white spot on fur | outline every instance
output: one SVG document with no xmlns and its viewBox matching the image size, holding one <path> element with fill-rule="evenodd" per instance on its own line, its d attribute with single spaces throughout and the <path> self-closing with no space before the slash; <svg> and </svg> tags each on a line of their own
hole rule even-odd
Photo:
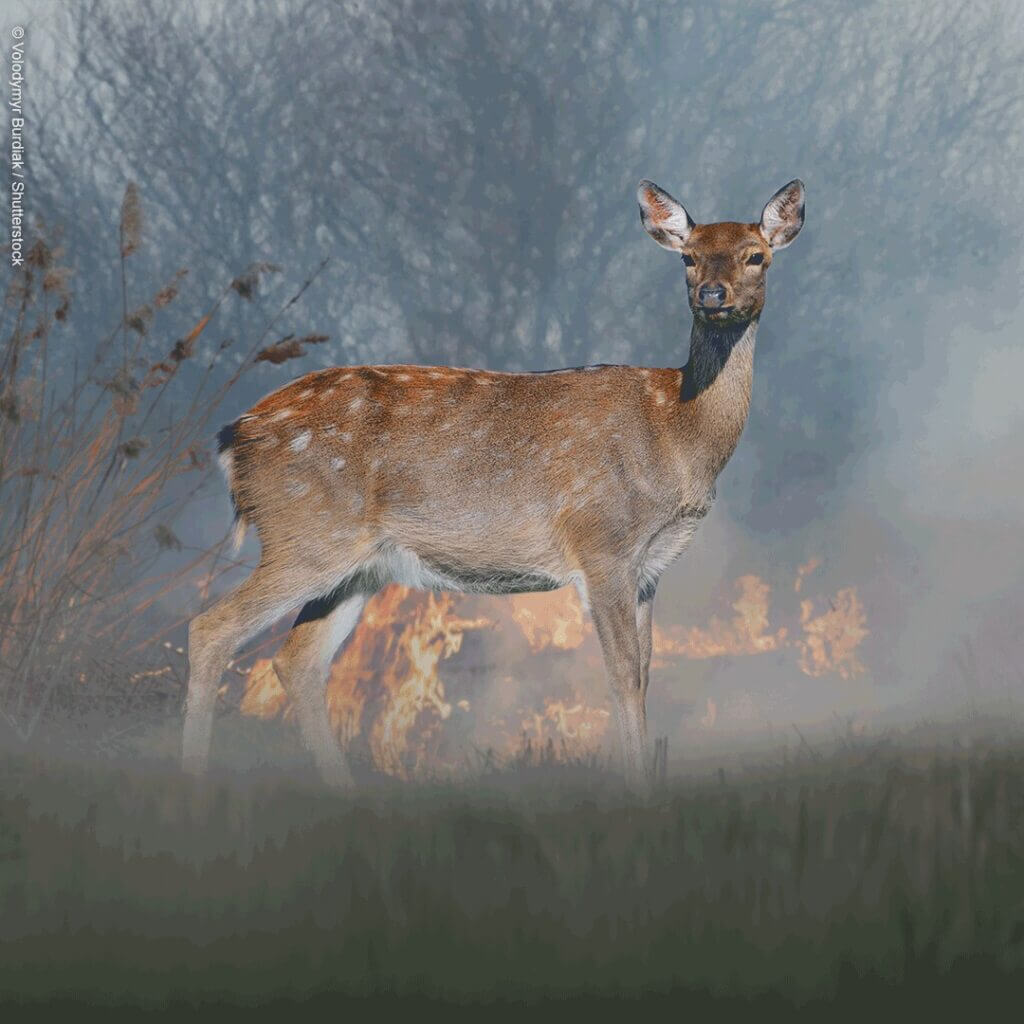
<svg viewBox="0 0 1024 1024">
<path fill-rule="evenodd" d="M 447 431 L 451 429 L 453 425 L 451 421 L 446 421 L 437 428 L 441 431 Z"/>
<path fill-rule="evenodd" d="M 313 394 L 313 389 L 306 388 L 296 396 L 300 401 L 307 399 Z"/>
<path fill-rule="evenodd" d="M 378 457 L 374 457 L 370 463 L 370 467 L 373 471 L 379 469 L 382 464 L 382 460 Z"/>
<path fill-rule="evenodd" d="M 410 374 L 404 373 L 400 373 L 396 375 L 395 379 L 399 381 L 408 381 L 412 379 Z"/>
<path fill-rule="evenodd" d="M 348 407 L 350 411 L 354 412 L 359 410 L 364 404 L 364 400 L 360 397 L 356 397 L 349 403 Z"/>
<path fill-rule="evenodd" d="M 305 430 L 292 439 L 288 447 L 294 452 L 302 452 L 308 447 L 311 437 L 311 431 Z"/>
<path fill-rule="evenodd" d="M 657 405 L 663 405 L 666 400 L 666 394 L 662 391 L 658 391 L 655 395 L 655 401 Z"/>
<path fill-rule="evenodd" d="M 270 418 L 269 422 L 277 422 L 292 416 L 294 414 L 294 410 L 287 408 L 280 411 Z"/>
<path fill-rule="evenodd" d="M 333 457 L 330 462 L 332 469 L 337 471 L 343 468 L 346 464 L 346 460 L 341 457 Z"/>
<path fill-rule="evenodd" d="M 323 429 L 323 436 L 328 437 L 333 437 L 337 435 L 338 431 L 337 427 L 333 425 L 329 425 Z"/>
<path fill-rule="evenodd" d="M 573 444 L 573 440 L 570 438 L 564 438 L 560 443 L 560 447 L 562 451 L 567 451 L 571 448 Z"/>
<path fill-rule="evenodd" d="M 348 443 L 352 441 L 352 436 L 350 432 L 342 432 L 340 435 L 340 440 L 344 443 Z"/>
<path fill-rule="evenodd" d="M 352 378 L 353 374 L 350 372 L 346 372 L 340 376 L 339 381 L 346 381 Z"/>
<path fill-rule="evenodd" d="M 471 436 L 475 439 L 481 439 L 487 432 L 487 427 L 479 427 L 471 432 Z"/>
<path fill-rule="evenodd" d="M 328 387 L 321 392 L 319 396 L 320 400 L 325 400 L 334 393 L 335 389 L 334 387 Z"/>
</svg>

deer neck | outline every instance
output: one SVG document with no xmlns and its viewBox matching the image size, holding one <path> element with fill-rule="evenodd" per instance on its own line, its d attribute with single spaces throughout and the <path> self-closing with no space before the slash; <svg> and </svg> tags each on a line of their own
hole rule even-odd
<svg viewBox="0 0 1024 1024">
<path fill-rule="evenodd" d="M 753 359 L 758 318 L 745 323 L 714 325 L 694 320 L 691 335 L 689 358 L 683 369 L 680 393 L 680 407 L 690 428 L 699 441 L 703 458 L 715 476 L 732 454 L 746 421 L 749 410 L 753 370 Z"/>
</svg>

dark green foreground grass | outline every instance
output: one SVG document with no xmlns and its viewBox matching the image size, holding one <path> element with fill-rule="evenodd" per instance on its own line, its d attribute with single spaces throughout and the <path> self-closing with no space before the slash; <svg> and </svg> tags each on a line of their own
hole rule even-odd
<svg viewBox="0 0 1024 1024">
<path fill-rule="evenodd" d="M 1024 745 L 997 745 L 970 751 L 839 753 L 812 762 L 676 783 L 645 805 L 632 804 L 604 780 L 524 775 L 465 790 L 416 786 L 379 788 L 348 799 L 282 781 L 227 780 L 199 789 L 153 767 L 58 767 L 15 756 L 0 757 L 0 995 L 4 1004 L 103 1005 L 104 1020 L 120 1019 L 116 1007 L 185 1008 L 220 1002 L 251 1021 L 254 1006 L 275 1014 L 301 999 L 304 1013 L 387 1007 L 405 1015 L 431 999 L 449 1002 L 448 1018 L 475 1019 L 486 1000 L 490 1022 L 577 998 L 576 1010 L 628 1012 L 630 1007 L 703 1010 L 708 1014 L 799 1010 L 810 1019 L 857 1014 L 877 1005 L 946 1012 L 1016 996 L 1024 963 Z M 217 1019 L 235 1019 L 223 1005 Z"/>
</svg>

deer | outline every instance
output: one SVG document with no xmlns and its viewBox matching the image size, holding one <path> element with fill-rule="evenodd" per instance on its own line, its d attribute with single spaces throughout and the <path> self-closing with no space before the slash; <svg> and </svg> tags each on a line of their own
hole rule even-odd
<svg viewBox="0 0 1024 1024">
<path fill-rule="evenodd" d="M 510 594 L 575 586 L 596 630 L 609 682 L 626 783 L 641 793 L 652 784 L 646 745 L 646 701 L 652 652 L 652 612 L 658 578 L 685 549 L 714 499 L 716 479 L 736 448 L 749 413 L 756 332 L 765 301 L 766 273 L 776 253 L 793 243 L 804 222 L 804 183 L 795 178 L 770 197 L 757 222 L 696 223 L 680 202 L 646 178 L 636 191 L 642 226 L 658 245 L 681 256 L 692 322 L 688 357 L 681 369 L 602 364 L 528 372 L 408 365 L 334 367 L 305 374 L 266 396 L 219 433 L 219 457 L 235 507 L 235 549 L 250 526 L 257 530 L 262 554 L 251 576 L 190 621 L 182 764 L 193 777 L 206 773 L 220 677 L 238 648 L 292 610 L 299 613 L 271 663 L 296 715 L 301 737 L 325 783 L 345 790 L 354 784 L 348 761 L 329 722 L 326 686 L 333 658 L 354 629 L 368 598 L 384 585 L 484 594 Z"/>
</svg>

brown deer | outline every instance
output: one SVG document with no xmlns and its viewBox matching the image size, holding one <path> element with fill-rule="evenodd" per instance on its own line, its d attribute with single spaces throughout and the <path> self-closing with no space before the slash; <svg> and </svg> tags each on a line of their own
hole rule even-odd
<svg viewBox="0 0 1024 1024">
<path fill-rule="evenodd" d="M 190 622 L 190 673 L 183 741 L 183 767 L 196 775 L 205 771 L 220 675 L 237 648 L 293 608 L 302 607 L 273 664 L 296 712 L 302 736 L 326 782 L 350 787 L 353 777 L 327 717 L 326 682 L 332 658 L 356 624 L 368 597 L 390 581 L 423 588 L 494 594 L 549 590 L 574 583 L 594 621 L 607 667 L 628 780 L 641 789 L 647 782 L 645 698 L 648 684 L 653 598 L 660 575 L 686 546 L 714 497 L 714 482 L 736 446 L 749 409 L 755 334 L 765 298 L 765 275 L 775 252 L 792 243 L 804 221 L 804 185 L 795 179 L 769 199 L 758 223 L 695 224 L 680 202 L 647 179 L 637 189 L 642 225 L 657 243 L 682 255 L 693 321 L 688 362 L 680 369 L 606 365 L 523 373 L 405 365 L 339 367 L 306 374 L 266 397 L 220 433 L 220 455 L 235 505 L 237 541 L 252 524 L 263 546 L 259 565 L 240 586 Z"/>
</svg>

